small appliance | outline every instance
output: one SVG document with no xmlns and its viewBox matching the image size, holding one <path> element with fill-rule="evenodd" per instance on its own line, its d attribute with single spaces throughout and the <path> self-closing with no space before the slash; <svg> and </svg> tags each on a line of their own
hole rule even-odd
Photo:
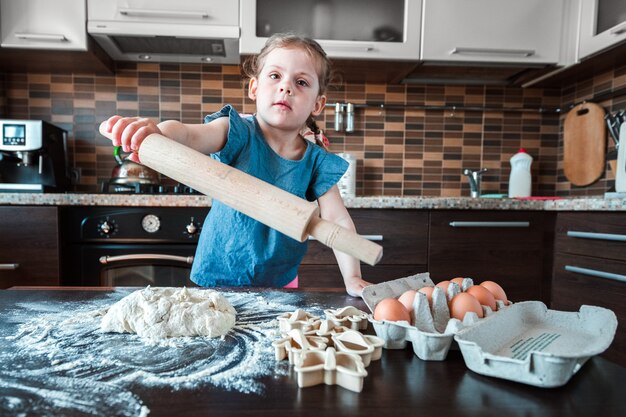
<svg viewBox="0 0 626 417">
<path fill-rule="evenodd" d="M 0 192 L 66 192 L 69 185 L 69 180 L 67 160 L 67 131 L 42 120 L 18 120 L 0 119 Z"/>
</svg>

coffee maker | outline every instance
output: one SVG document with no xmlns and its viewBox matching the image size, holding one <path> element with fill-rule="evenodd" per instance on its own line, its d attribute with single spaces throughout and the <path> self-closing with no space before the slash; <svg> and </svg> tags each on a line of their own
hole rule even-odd
<svg viewBox="0 0 626 417">
<path fill-rule="evenodd" d="M 14 120 L 0 119 L 0 192 L 65 192 L 69 185 L 69 180 L 67 160 L 67 132 L 62 129 L 47 122 L 39 120 Z"/>
</svg>

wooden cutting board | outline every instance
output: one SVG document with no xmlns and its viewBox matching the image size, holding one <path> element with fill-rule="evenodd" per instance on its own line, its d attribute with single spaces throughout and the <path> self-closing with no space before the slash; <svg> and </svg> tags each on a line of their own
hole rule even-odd
<svg viewBox="0 0 626 417">
<path fill-rule="evenodd" d="M 563 167 L 566 178 L 573 184 L 577 186 L 585 186 L 591 184 L 599 179 L 605 171 L 606 141 L 606 127 L 604 119 L 605 110 L 600 106 L 593 103 L 583 103 L 570 110 L 565 119 L 564 126 L 564 162 Z"/>
</svg>

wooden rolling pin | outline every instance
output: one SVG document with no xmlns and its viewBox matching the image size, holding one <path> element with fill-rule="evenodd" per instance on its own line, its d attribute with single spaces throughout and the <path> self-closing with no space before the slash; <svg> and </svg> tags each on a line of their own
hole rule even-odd
<svg viewBox="0 0 626 417">
<path fill-rule="evenodd" d="M 275 186 L 218 161 L 197 151 L 159 134 L 150 134 L 142 143 L 139 150 L 139 157 L 142 164 L 219 201 L 292 238 L 302 242 L 310 235 L 325 245 L 350 255 L 370 265 L 376 265 L 382 256 L 382 247 L 345 228 L 320 218 L 317 205 L 300 198 Z M 106 131 L 103 123 L 98 130 L 104 136 L 112 140 L 112 135 Z"/>
</svg>

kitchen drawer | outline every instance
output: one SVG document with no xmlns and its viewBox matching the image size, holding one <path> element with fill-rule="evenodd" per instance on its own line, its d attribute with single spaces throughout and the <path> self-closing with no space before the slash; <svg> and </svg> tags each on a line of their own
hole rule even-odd
<svg viewBox="0 0 626 417">
<path fill-rule="evenodd" d="M 611 309 L 616 315 L 618 319 L 618 327 L 614 342 L 604 356 L 623 365 L 626 365 L 626 309 L 624 301 L 626 297 L 626 281 L 621 282 L 613 279 L 608 279 L 597 276 L 607 272 L 610 276 L 621 275 L 626 280 L 626 262 L 607 260 L 599 258 L 568 254 L 557 254 L 555 258 L 552 288 L 552 297 L 551 308 L 560 310 L 573 311 L 578 311 L 581 305 L 590 305 L 599 306 Z M 583 269 L 571 270 L 574 268 L 581 268 Z"/>
<path fill-rule="evenodd" d="M 59 248 L 58 209 L 54 207 L 0 207 L 0 288 L 7 288 L 13 286 L 59 285 Z"/>
<path fill-rule="evenodd" d="M 300 288 L 345 288 L 344 282 L 338 266 L 336 263 L 332 265 L 301 265 L 298 272 Z M 408 276 L 423 272 L 427 272 L 427 266 L 425 265 L 378 265 L 374 267 L 367 265 L 362 265 L 361 268 L 363 279 L 374 284 Z"/>
<path fill-rule="evenodd" d="M 427 264 L 428 212 L 415 210 L 371 209 L 351 209 L 349 211 L 359 234 L 373 238 L 375 242 L 383 246 L 383 255 L 379 265 L 404 265 Z M 336 264 L 336 260 L 331 249 L 315 241 L 310 241 L 308 251 L 302 263 L 303 265 L 320 264 Z"/>
<path fill-rule="evenodd" d="M 432 211 L 430 218 L 429 262 L 428 266 L 431 277 L 435 282 L 446 280 L 459 276 L 472 278 L 477 284 L 488 279 L 499 283 L 512 301 L 539 300 L 546 302 L 549 300 L 549 279 L 551 268 L 551 246 L 552 236 L 548 219 L 544 218 L 544 213 L 536 212 L 483 211 L 479 212 L 463 211 Z"/>
<path fill-rule="evenodd" d="M 555 248 L 557 252 L 583 255 L 626 261 L 626 214 L 622 213 L 559 213 L 557 219 Z"/>
</svg>

